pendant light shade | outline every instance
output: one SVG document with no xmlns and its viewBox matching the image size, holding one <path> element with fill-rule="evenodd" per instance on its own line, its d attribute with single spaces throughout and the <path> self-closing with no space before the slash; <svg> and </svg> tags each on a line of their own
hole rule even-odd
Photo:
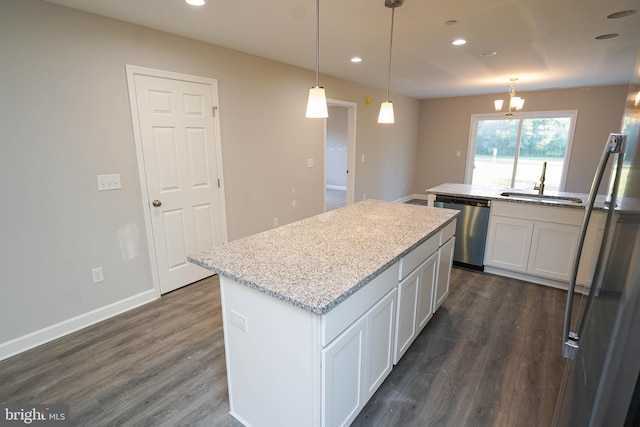
<svg viewBox="0 0 640 427">
<path fill-rule="evenodd" d="M 393 103 L 390 101 L 382 102 L 378 118 L 378 123 L 394 123 L 394 116 Z"/>
<path fill-rule="evenodd" d="M 323 87 L 316 86 L 309 89 L 309 94 L 306 112 L 306 118 L 324 118 L 328 117 L 328 112 L 325 91 Z"/>
<path fill-rule="evenodd" d="M 392 56 L 393 35 L 395 8 L 403 5 L 403 0 L 385 0 L 385 7 L 392 8 L 391 29 L 390 33 L 389 54 L 388 72 L 387 93 L 387 97 L 385 102 L 382 102 L 377 123 L 394 123 L 394 117 L 393 104 L 389 99 L 391 72 Z"/>
<path fill-rule="evenodd" d="M 319 85 L 319 0 L 316 0 L 316 80 L 316 84 L 310 90 L 307 104 L 306 115 L 307 118 L 328 118 L 328 112 L 325 92 L 324 88 Z"/>
</svg>

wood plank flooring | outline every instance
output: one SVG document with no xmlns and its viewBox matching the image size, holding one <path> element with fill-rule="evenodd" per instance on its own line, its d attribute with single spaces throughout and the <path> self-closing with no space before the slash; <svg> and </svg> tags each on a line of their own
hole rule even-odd
<svg viewBox="0 0 640 427">
<path fill-rule="evenodd" d="M 229 415 L 218 277 L 214 276 L 166 295 L 154 302 L 6 360 L 0 363 L 0 403 L 66 403 L 70 405 L 71 424 L 81 426 L 241 426 Z M 354 422 L 355 426 L 550 426 L 564 363 L 560 346 L 565 292 L 515 280 L 454 268 L 450 296 Z"/>
</svg>

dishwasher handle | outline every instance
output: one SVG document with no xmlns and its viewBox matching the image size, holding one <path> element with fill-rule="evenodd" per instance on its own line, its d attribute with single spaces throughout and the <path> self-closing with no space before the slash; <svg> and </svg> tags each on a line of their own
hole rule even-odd
<svg viewBox="0 0 640 427">
<path fill-rule="evenodd" d="M 434 202 L 437 202 L 450 204 L 465 205 L 480 207 L 490 207 L 490 200 L 470 197 L 459 196 L 439 195 L 438 193 L 435 197 Z"/>
</svg>

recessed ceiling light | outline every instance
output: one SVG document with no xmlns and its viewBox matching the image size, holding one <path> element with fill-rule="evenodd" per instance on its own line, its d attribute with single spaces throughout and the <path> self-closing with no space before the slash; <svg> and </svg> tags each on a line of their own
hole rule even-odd
<svg viewBox="0 0 640 427">
<path fill-rule="evenodd" d="M 602 40 L 614 38 L 619 36 L 619 34 L 617 33 L 608 33 L 610 34 L 605 34 L 595 37 L 596 40 Z"/>
<path fill-rule="evenodd" d="M 358 63 L 362 62 L 362 58 L 358 57 L 354 57 L 349 60 L 353 63 Z"/>
<path fill-rule="evenodd" d="M 452 42 L 452 45 L 459 46 L 464 45 L 468 42 L 466 40 L 462 39 L 457 39 Z"/>
<path fill-rule="evenodd" d="M 497 55 L 498 52 L 496 51 L 482 51 L 484 52 L 480 52 L 479 55 L 484 57 L 489 56 L 493 56 Z"/>
<path fill-rule="evenodd" d="M 185 0 L 187 4 L 195 6 L 201 6 L 205 4 L 205 1 L 203 0 Z"/>
<path fill-rule="evenodd" d="M 614 19 L 623 18 L 634 14 L 638 11 L 634 10 L 625 10 L 617 12 L 611 14 L 606 17 L 609 19 Z"/>
</svg>

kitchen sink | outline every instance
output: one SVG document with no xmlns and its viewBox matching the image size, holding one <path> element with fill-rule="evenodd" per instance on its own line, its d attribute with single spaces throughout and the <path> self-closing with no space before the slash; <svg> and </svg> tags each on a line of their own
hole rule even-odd
<svg viewBox="0 0 640 427">
<path fill-rule="evenodd" d="M 500 196 L 509 197 L 522 199 L 535 200 L 554 202 L 568 202 L 578 204 L 584 203 L 581 198 L 573 197 L 558 196 L 548 195 L 542 195 L 529 193 L 513 192 L 502 192 Z"/>
</svg>

